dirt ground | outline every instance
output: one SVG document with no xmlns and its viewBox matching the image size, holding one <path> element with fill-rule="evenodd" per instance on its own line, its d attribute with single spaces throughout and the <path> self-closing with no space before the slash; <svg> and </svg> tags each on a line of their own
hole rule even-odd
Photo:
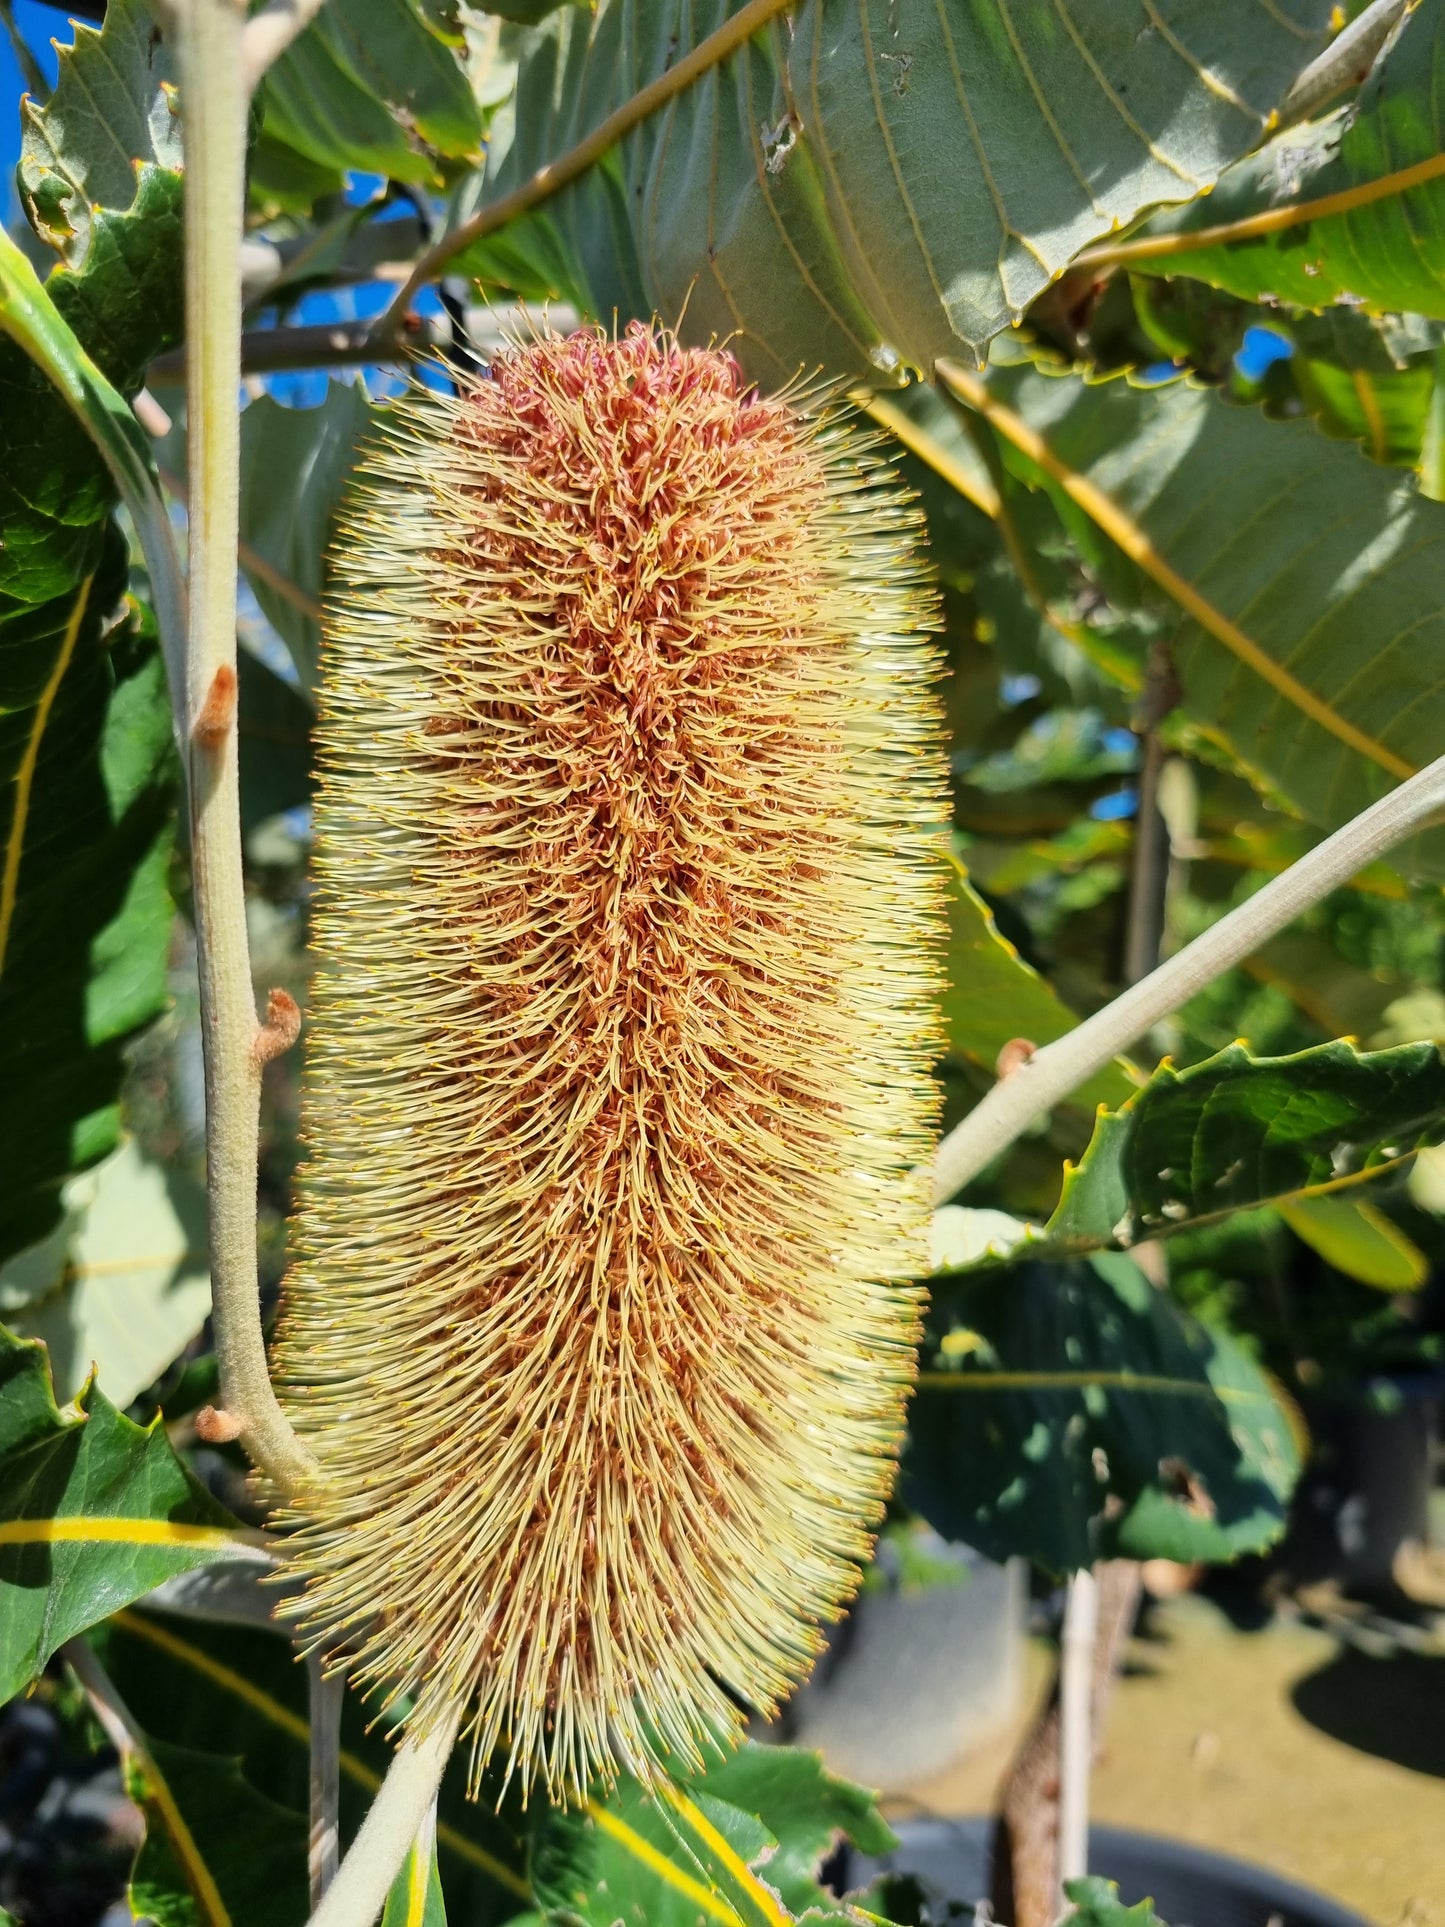
<svg viewBox="0 0 1445 1927">
<path fill-rule="evenodd" d="M 1366 1624 L 1312 1624 L 1294 1614 L 1275 1616 L 1258 1631 L 1241 1631 L 1214 1604 L 1192 1595 L 1150 1607 L 1143 1636 L 1132 1641 L 1094 1781 L 1094 1812 L 1100 1821 L 1172 1835 L 1275 1868 L 1350 1905 L 1379 1927 L 1445 1927 L 1445 1649 L 1407 1651 Z M 959 1815 L 990 1810 L 1024 1718 L 955 1768 L 889 1803 L 891 1811 Z M 1052 1660 L 1041 1646 L 1029 1654 L 1032 1693 L 1045 1690 Z"/>
</svg>

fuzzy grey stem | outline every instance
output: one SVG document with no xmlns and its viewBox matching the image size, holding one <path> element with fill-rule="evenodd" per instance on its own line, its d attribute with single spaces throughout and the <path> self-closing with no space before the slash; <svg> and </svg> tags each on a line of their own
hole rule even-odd
<svg viewBox="0 0 1445 1927">
<path fill-rule="evenodd" d="M 140 1728 L 85 1639 L 77 1637 L 64 1643 L 60 1650 L 85 1691 L 97 1719 L 117 1752 L 123 1755 L 137 1753 L 144 1757 L 144 1747 Z"/>
<path fill-rule="evenodd" d="M 1026 1128 L 1160 1020 L 1411 833 L 1445 811 L 1445 757 L 1441 757 L 1344 826 L 1183 949 L 1067 1035 L 1040 1050 L 997 1085 L 941 1143 L 934 1163 L 934 1202 L 943 1204 L 1019 1137 Z"/>
<path fill-rule="evenodd" d="M 1331 43 L 1297 78 L 1280 112 L 1280 125 L 1289 125 L 1311 117 L 1340 94 L 1362 81 L 1383 46 L 1406 12 L 1410 0 L 1374 0 L 1368 8 L 1341 31 Z"/>
<path fill-rule="evenodd" d="M 307 1927 L 371 1927 L 384 1907 L 388 1893 L 435 1800 L 456 1736 L 460 1716 L 455 1712 L 424 1736 L 404 1738 L 361 1828 L 322 1901 L 313 1913 Z"/>
<path fill-rule="evenodd" d="M 338 1674 L 329 1677 L 323 1672 L 321 1656 L 313 1650 L 306 1656 L 310 1715 L 309 1844 L 308 1859 L 311 1908 L 317 1909 L 336 1875 L 339 1859 L 340 1727 L 345 1688 L 344 1678 Z"/>
<path fill-rule="evenodd" d="M 1088 1871 L 1089 1792 L 1093 1751 L 1093 1680 L 1098 1611 L 1097 1581 L 1090 1570 L 1078 1570 L 1069 1583 L 1061 1645 L 1060 1678 L 1058 1873 L 1059 1883 L 1083 1877 Z"/>
<path fill-rule="evenodd" d="M 243 62 L 244 0 L 183 0 L 176 13 L 186 175 L 185 290 L 188 366 L 190 606 L 181 733 L 191 752 L 192 857 L 205 1069 L 210 1261 L 222 1412 L 235 1422 L 244 1448 L 280 1493 L 292 1491 L 315 1466 L 281 1411 L 269 1380 L 260 1313 L 255 1231 L 261 1065 L 255 1047 L 259 1028 L 250 973 L 239 813 L 236 642 L 241 287 L 239 251 L 243 219 L 248 96 Z"/>
</svg>

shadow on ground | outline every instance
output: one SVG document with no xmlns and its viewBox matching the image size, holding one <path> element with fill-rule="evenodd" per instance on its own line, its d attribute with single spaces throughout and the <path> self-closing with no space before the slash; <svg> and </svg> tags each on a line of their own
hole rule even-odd
<svg viewBox="0 0 1445 1927">
<path fill-rule="evenodd" d="M 1445 1657 L 1399 1652 L 1378 1656 L 1347 1646 L 1325 1666 L 1297 1681 L 1290 1694 L 1297 1713 L 1320 1731 L 1359 1750 L 1419 1772 L 1445 1778 Z"/>
</svg>

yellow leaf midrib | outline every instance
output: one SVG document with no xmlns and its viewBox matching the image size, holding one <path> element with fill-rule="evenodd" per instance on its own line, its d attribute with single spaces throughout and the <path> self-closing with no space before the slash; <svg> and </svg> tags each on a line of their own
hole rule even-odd
<svg viewBox="0 0 1445 1927">
<path fill-rule="evenodd" d="M 34 781 L 43 739 L 62 682 L 71 661 L 86 611 L 94 575 L 81 581 L 53 666 L 33 711 L 29 729 L 14 780 L 14 796 L 10 823 L 6 835 L 3 864 L 0 868 L 0 977 L 3 973 L 18 897 L 18 887 Z"/>
<path fill-rule="evenodd" d="M 1417 773 L 1414 765 L 1357 727 L 1291 673 L 1188 580 L 1156 548 L 1140 524 L 1094 481 L 1069 466 L 1038 431 L 989 391 L 986 381 L 951 360 L 939 359 L 935 370 L 947 388 L 1050 477 L 1093 522 L 1194 621 L 1293 707 L 1345 745 L 1400 780 Z"/>
<path fill-rule="evenodd" d="M 113 1618 L 126 1632 L 145 1640 L 243 1701 L 265 1721 L 305 1747 L 309 1744 L 309 1723 L 231 1668 L 140 1613 L 124 1609 Z M 531 1900 L 531 1888 L 511 1869 L 445 1821 L 437 1821 L 437 1842 L 478 1868 L 525 1902 Z M 341 1773 L 366 1791 L 374 1793 L 381 1785 L 381 1776 L 357 1756 L 343 1748 L 339 1757 Z"/>
<path fill-rule="evenodd" d="M 1445 151 L 1390 173 L 1326 195 L 1265 210 L 1257 214 L 1203 228 L 1149 236 L 1087 249 L 1074 258 L 1074 268 L 1095 268 L 1177 256 L 1270 235 L 1318 220 L 1345 214 L 1378 201 L 1398 197 L 1445 174 Z"/>
</svg>

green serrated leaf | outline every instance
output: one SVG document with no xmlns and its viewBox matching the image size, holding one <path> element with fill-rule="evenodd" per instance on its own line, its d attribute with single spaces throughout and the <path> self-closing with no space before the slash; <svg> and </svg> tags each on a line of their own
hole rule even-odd
<svg viewBox="0 0 1445 1927">
<path fill-rule="evenodd" d="M 1154 1912 L 1152 1901 L 1147 1899 L 1127 1908 L 1120 1900 L 1117 1884 L 1095 1876 L 1065 1882 L 1064 1892 L 1076 1909 L 1070 1917 L 1084 1927 L 1165 1927 Z"/>
<path fill-rule="evenodd" d="M 148 1609 L 121 1611 L 91 1637 L 111 1679 L 146 1731 L 173 1745 L 235 1755 L 248 1780 L 298 1816 L 307 1811 L 309 1760 L 307 1680 L 289 1641 L 276 1630 L 183 1618 Z M 479 1801 L 468 1800 L 466 1751 L 462 1748 L 450 1766 L 441 1794 L 437 1843 L 439 1860 L 454 1916 L 474 1927 L 503 1927 L 529 1902 L 517 1816 L 511 1805 L 494 1812 L 496 1793 L 485 1788 Z M 340 1762 L 340 1821 L 344 1840 L 354 1835 L 389 1764 L 393 1750 L 383 1731 L 371 1722 L 371 1710 L 349 1692 L 343 1701 Z"/>
<path fill-rule="evenodd" d="M 1314 823 L 1333 829 L 1432 758 L 1445 721 L 1445 619 L 1435 585 L 1445 556 L 1445 507 L 1420 495 L 1411 482 L 1299 422 L 1274 422 L 1183 380 L 1145 388 L 1123 378 L 1093 383 L 1059 367 L 1016 361 L 979 380 L 954 366 L 949 382 L 991 417 L 1010 471 L 1048 491 L 1082 552 L 1100 572 L 1112 599 L 1153 609 L 1183 692 L 1180 711 L 1193 741 L 1217 745 L 1266 792 Z M 1391 860 L 1405 870 L 1445 867 L 1445 839 L 1431 832 L 1403 846 Z M 1220 542 L 1215 506 L 1228 500 L 1229 540 Z"/>
<path fill-rule="evenodd" d="M 18 1693 L 63 1642 L 176 1574 L 227 1555 L 235 1522 L 204 1490 L 176 1456 L 158 1423 L 143 1430 L 124 1417 L 92 1383 L 63 1411 L 57 1408 L 42 1345 L 19 1340 L 0 1327 L 0 1697 Z"/>
<path fill-rule="evenodd" d="M 308 1916 L 307 1820 L 263 1795 L 244 1776 L 237 1761 L 206 1752 L 175 1747 L 149 1736 L 127 1756 L 127 1789 L 146 1814 L 147 1832 L 131 1873 L 128 1897 L 137 1916 L 153 1918 L 160 1927 L 242 1927 L 243 1923 L 266 1921 L 268 1927 L 300 1927 Z"/>
<path fill-rule="evenodd" d="M 693 1927 L 700 1919 L 729 1927 L 778 1927 L 790 1917 L 747 1863 L 773 1844 L 758 1819 L 716 1802 L 707 1813 L 685 1794 L 653 1795 L 628 1780 L 580 1810 L 550 1809 L 541 1819 L 528 1862 L 532 1886 L 542 1910 L 593 1927 Z"/>
<path fill-rule="evenodd" d="M 949 1051 L 993 1073 L 1002 1046 L 1018 1037 L 1040 1046 L 1065 1034 L 1079 1021 L 998 930 L 990 910 L 969 884 L 965 867 L 955 859 L 948 896 L 949 940 L 947 969 L 948 987 L 941 999 Z M 1070 1100 L 1077 1107 L 1123 1102 L 1134 1088 L 1122 1067 L 1113 1065 L 1091 1078 Z"/>
<path fill-rule="evenodd" d="M 697 1921 L 717 1921 L 723 1927 L 781 1927 L 793 1919 L 855 1919 L 818 1885 L 819 1866 L 842 1834 L 864 1854 L 886 1854 L 896 1843 L 869 1792 L 829 1774 L 819 1754 L 749 1742 L 700 1774 L 647 1791 L 631 1780 L 592 1798 L 581 1812 L 552 1808 L 542 1817 L 532 1843 L 532 1883 L 545 1916 L 602 1927 L 696 1927 Z"/>
<path fill-rule="evenodd" d="M 818 1867 L 842 1833 L 863 1853 L 887 1853 L 895 1844 L 872 1795 L 828 1773 L 816 1753 L 748 1744 L 698 1775 L 648 1791 L 628 1779 L 591 1799 L 583 1811 L 550 1810 L 540 1819 L 532 1844 L 530 1871 L 538 1902 L 548 1917 L 608 1927 L 695 1927 L 699 1920 L 721 1923 L 721 1927 L 784 1927 L 799 1914 L 821 1921 L 855 1917 L 818 1886 Z"/>
<path fill-rule="evenodd" d="M 56 248 L 69 268 L 82 267 L 93 240 L 95 217 L 102 210 L 129 211 L 137 195 L 137 169 L 146 163 L 176 175 L 181 167 L 180 127 L 174 108 L 174 61 L 146 0 L 111 0 L 101 29 L 73 21 L 74 44 L 58 45 L 58 82 L 45 104 L 22 102 L 22 147 L 17 179 L 22 202 L 36 232 Z"/>
<path fill-rule="evenodd" d="M 92 209 L 88 249 L 81 269 L 52 273 L 44 286 L 103 374 L 129 398 L 142 383 L 149 360 L 180 342 L 183 331 L 181 274 L 183 188 L 181 175 L 153 166 L 140 169 L 134 202 L 123 214 L 98 206 Z"/>
<path fill-rule="evenodd" d="M 776 1844 L 761 1866 L 767 1882 L 787 1907 L 799 1913 L 811 1907 L 835 1908 L 818 1884 L 818 1870 L 842 1835 L 862 1854 L 877 1856 L 889 1853 L 898 1845 L 871 1792 L 827 1771 L 820 1753 L 792 1747 L 764 1746 L 748 1743 L 694 1784 L 711 1799 L 756 1816 Z"/>
<path fill-rule="evenodd" d="M 1151 221 L 1134 240 L 1164 243 L 1168 253 L 1129 255 L 1130 268 L 1141 273 L 1194 276 L 1252 300 L 1266 296 L 1308 309 L 1323 309 L 1345 295 L 1375 310 L 1445 317 L 1445 158 L 1439 151 L 1436 98 L 1438 66 L 1445 43 L 1445 3 L 1421 0 L 1374 68 L 1352 107 L 1314 126 L 1288 129 L 1223 175 L 1208 198 Z M 1312 219 L 1277 225 L 1291 206 L 1332 203 Z M 1263 215 L 1270 230 L 1259 235 L 1218 233 Z"/>
<path fill-rule="evenodd" d="M 1085 0 L 1041 13 L 972 0 L 880 11 L 809 0 L 666 105 L 552 207 L 597 312 L 685 314 L 689 335 L 733 339 L 755 374 L 773 384 L 807 365 L 887 375 L 907 361 L 927 370 L 960 339 L 978 347 L 1010 324 L 1080 248 L 1156 203 L 1195 196 L 1252 145 L 1320 40 L 1329 10 L 1322 0 L 1176 0 L 1164 37 L 1146 0 Z M 740 9 L 717 0 L 702 9 L 611 0 L 592 15 L 565 7 L 523 41 L 515 111 L 499 116 L 489 162 L 488 198 L 498 197 L 562 154 Z"/>
<path fill-rule="evenodd" d="M 1445 1114 L 1445 1064 L 1436 1045 L 1422 1042 L 1364 1054 L 1342 1039 L 1283 1058 L 1257 1059 L 1239 1043 L 1180 1073 L 1164 1064 L 1121 1111 L 1101 1114 L 1088 1150 L 1077 1166 L 1067 1168 L 1061 1202 L 1041 1233 L 1029 1235 L 1026 1255 L 1048 1259 L 1164 1236 L 1225 1214 L 1283 1198 L 1295 1199 L 1398 1164 L 1419 1145 L 1440 1138 Z"/>
<path fill-rule="evenodd" d="M 1022 1263 L 1001 1271 L 937 1280 L 903 1465 L 903 1497 L 940 1532 L 999 1560 L 1019 1554 L 1062 1573 L 1111 1556 L 1217 1562 L 1261 1550 L 1278 1537 L 1300 1460 L 1290 1418 L 1264 1374 L 1234 1341 L 1191 1320 L 1124 1256 L 1101 1253 L 1091 1264 Z"/>
</svg>

